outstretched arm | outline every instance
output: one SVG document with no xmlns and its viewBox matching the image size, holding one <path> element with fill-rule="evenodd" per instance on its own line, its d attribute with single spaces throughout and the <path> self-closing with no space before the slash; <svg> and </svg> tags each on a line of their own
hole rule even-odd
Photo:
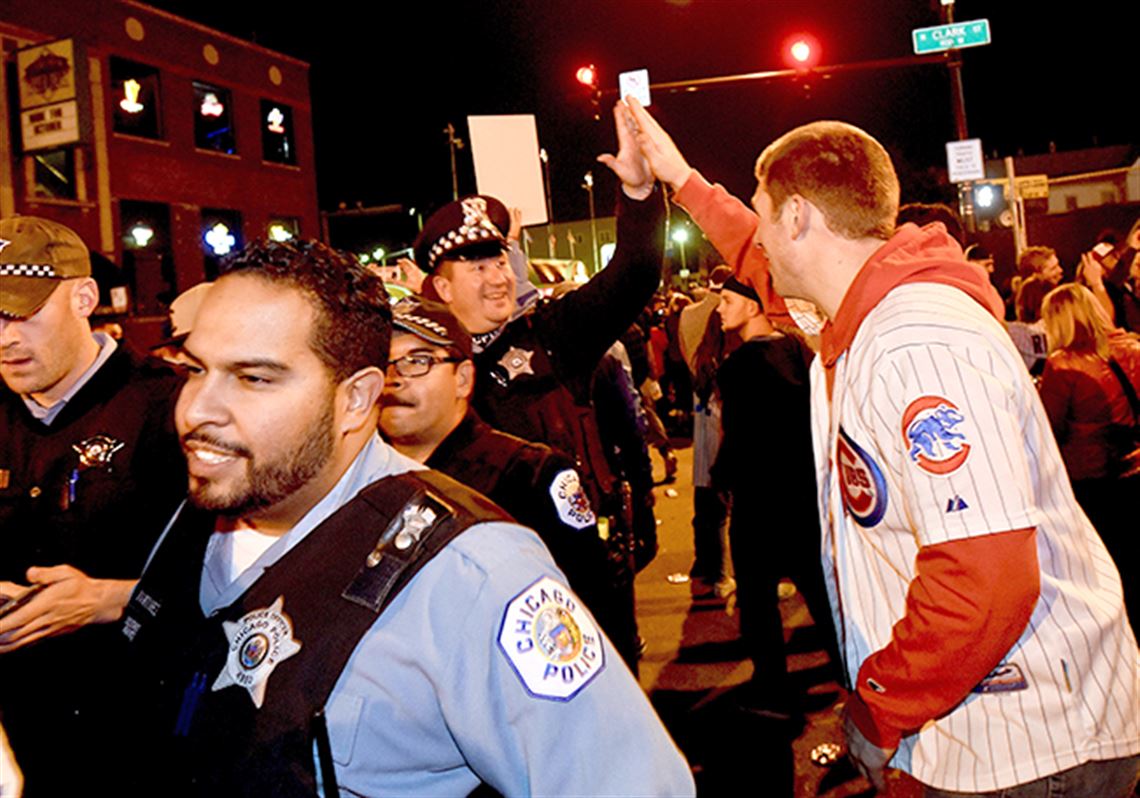
<svg viewBox="0 0 1140 798">
<path fill-rule="evenodd" d="M 653 196 L 654 178 L 635 141 L 633 126 L 628 107 L 618 102 L 614 110 L 619 148 L 617 155 L 600 155 L 599 161 L 609 166 L 622 181 L 622 192 L 618 199 L 616 249 L 611 262 L 578 290 L 570 293 L 548 307 L 552 322 L 545 343 L 553 353 L 563 378 L 588 380 L 604 353 L 634 322 L 660 283 L 664 249 L 664 204 L 659 196 Z"/>
<path fill-rule="evenodd" d="M 631 97 L 627 99 L 631 115 L 637 126 L 637 143 L 656 177 L 672 189 L 674 201 L 686 210 L 741 280 L 752 285 L 760 296 L 766 315 L 773 320 L 791 322 L 785 303 L 772 288 L 766 255 L 753 241 L 757 221 L 753 211 L 719 185 L 711 185 L 689 164 L 669 134 L 637 100 Z"/>
</svg>

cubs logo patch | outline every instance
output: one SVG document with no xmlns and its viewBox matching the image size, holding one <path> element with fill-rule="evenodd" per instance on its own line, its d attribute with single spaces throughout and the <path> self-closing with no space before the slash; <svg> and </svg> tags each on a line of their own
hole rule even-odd
<svg viewBox="0 0 1140 798">
<path fill-rule="evenodd" d="M 549 492 L 559 517 L 564 523 L 577 529 L 585 528 L 596 523 L 596 518 L 577 472 L 573 469 L 567 469 L 558 473 L 550 485 Z"/>
<path fill-rule="evenodd" d="M 909 446 L 908 457 L 924 471 L 939 476 L 948 475 L 960 467 L 966 460 L 971 449 L 965 435 L 956 429 L 965 421 L 965 417 L 954 403 L 941 397 L 929 395 L 918 398 L 909 404 L 903 414 L 901 425 L 904 442 Z"/>
<path fill-rule="evenodd" d="M 886 482 L 881 469 L 871 456 L 848 436 L 840 426 L 836 455 L 840 489 L 844 506 L 858 525 L 871 528 L 880 522 L 886 511 L 888 500 Z"/>
<path fill-rule="evenodd" d="M 248 691 L 255 707 L 260 708 L 264 701 L 268 679 L 277 665 L 297 653 L 301 648 L 301 642 L 293 637 L 292 621 L 283 611 L 283 596 L 279 596 L 270 607 L 254 610 L 244 615 L 236 622 L 224 621 L 223 626 L 229 645 L 226 662 L 212 687 L 213 692 L 232 685 L 241 686 Z"/>
<path fill-rule="evenodd" d="M 507 605 L 498 636 L 499 646 L 526 689 L 532 696 L 568 702 L 604 669 L 605 659 L 602 637 L 596 625 L 568 588 L 549 577 L 543 577 L 521 592 Z"/>
</svg>

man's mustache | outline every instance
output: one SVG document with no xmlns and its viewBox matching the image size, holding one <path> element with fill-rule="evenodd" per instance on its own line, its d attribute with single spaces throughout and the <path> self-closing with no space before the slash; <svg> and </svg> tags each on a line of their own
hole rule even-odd
<svg viewBox="0 0 1140 798">
<path fill-rule="evenodd" d="M 199 442 L 219 451 L 228 453 L 241 457 L 252 458 L 252 451 L 238 444 L 229 443 L 201 430 L 193 430 L 180 437 L 183 446 L 191 442 Z"/>
</svg>

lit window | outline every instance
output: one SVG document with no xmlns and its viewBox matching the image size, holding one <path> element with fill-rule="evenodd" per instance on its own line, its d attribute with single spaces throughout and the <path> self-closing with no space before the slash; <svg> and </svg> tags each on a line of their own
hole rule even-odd
<svg viewBox="0 0 1140 798">
<path fill-rule="evenodd" d="M 205 260 L 204 263 L 206 279 L 213 280 L 218 276 L 221 263 L 228 256 L 245 246 L 242 234 L 242 215 L 235 210 L 203 209 L 200 240 Z"/>
<path fill-rule="evenodd" d="M 231 93 L 225 89 L 195 81 L 193 85 L 194 97 L 194 121 L 195 143 L 196 148 L 231 154 L 236 153 L 236 140 L 234 131 Z"/>
<path fill-rule="evenodd" d="M 292 114 L 291 108 L 283 104 L 262 100 L 260 104 L 261 112 L 261 134 L 264 160 L 272 163 L 295 164 L 296 160 Z"/>
<path fill-rule="evenodd" d="M 114 131 L 149 138 L 162 138 L 162 130 L 159 103 L 159 72 L 157 68 L 117 58 L 110 58 L 111 82 L 113 97 Z"/>
<path fill-rule="evenodd" d="M 299 223 L 296 218 L 288 217 L 280 217 L 271 220 L 267 227 L 267 235 L 272 241 L 283 242 L 291 240 L 295 238 L 299 235 Z"/>
<path fill-rule="evenodd" d="M 176 283 L 173 257 L 170 248 L 170 209 L 166 204 L 127 200 L 121 200 L 119 204 L 123 271 L 133 305 L 132 310 L 139 315 L 163 315 L 166 306 L 176 297 Z"/>
</svg>

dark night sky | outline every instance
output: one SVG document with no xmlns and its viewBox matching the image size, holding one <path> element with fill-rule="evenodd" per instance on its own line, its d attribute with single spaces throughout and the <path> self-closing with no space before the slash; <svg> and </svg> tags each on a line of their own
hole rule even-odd
<svg viewBox="0 0 1140 798">
<path fill-rule="evenodd" d="M 595 124 L 587 99 L 574 80 L 575 68 L 589 61 L 599 66 L 603 88 L 615 86 L 618 71 L 647 67 L 654 83 L 781 68 L 779 45 L 791 33 L 808 29 L 821 40 L 824 64 L 911 55 L 911 28 L 938 24 L 937 0 L 750 0 L 576 0 L 572 2 L 484 0 L 465 3 L 344 3 L 331 0 L 286 13 L 278 3 L 160 0 L 154 5 L 310 62 L 321 208 L 332 209 L 340 202 L 372 204 L 401 203 L 429 210 L 450 199 L 449 158 L 443 127 L 451 120 L 465 137 L 468 114 L 536 113 L 540 142 L 550 153 L 557 221 L 586 215 L 586 195 L 577 185 L 597 154 L 613 147 L 609 111 Z M 1136 99 L 1136 33 L 1140 4 L 1069 3 L 1054 11 L 1032 2 L 960 0 L 956 19 L 990 18 L 994 44 L 964 51 L 965 94 L 970 134 L 981 138 L 987 154 L 1031 153 L 1115 143 L 1138 143 Z M 924 66 L 835 76 L 827 81 L 810 81 L 811 91 L 788 81 L 707 89 L 697 93 L 655 94 L 653 109 L 696 167 L 742 197 L 752 192 L 751 165 L 764 145 L 789 127 L 817 118 L 840 118 L 866 128 L 889 147 L 912 194 L 923 186 L 920 175 L 931 166 L 945 166 L 944 142 L 954 137 L 945 67 Z M 475 191 L 469 151 L 460 151 L 460 192 Z M 613 187 L 598 169 L 600 198 Z"/>
</svg>

